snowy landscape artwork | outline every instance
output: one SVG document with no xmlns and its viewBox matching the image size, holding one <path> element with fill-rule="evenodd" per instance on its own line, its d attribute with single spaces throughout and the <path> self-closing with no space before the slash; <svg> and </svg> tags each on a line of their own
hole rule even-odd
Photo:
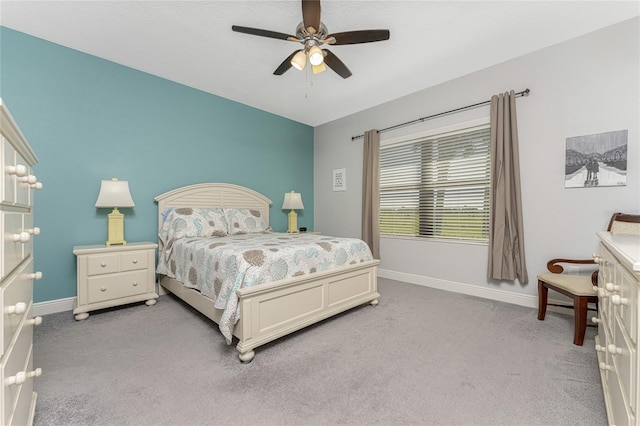
<svg viewBox="0 0 640 426">
<path fill-rule="evenodd" d="M 628 130 L 622 130 L 590 135 L 566 138 L 565 184 L 565 188 L 576 188 L 612 186 L 626 186 L 627 158 L 627 146 Z"/>
</svg>

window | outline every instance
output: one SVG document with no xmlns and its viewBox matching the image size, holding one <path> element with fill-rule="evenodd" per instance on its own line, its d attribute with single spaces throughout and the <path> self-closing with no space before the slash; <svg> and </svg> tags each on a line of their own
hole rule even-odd
<svg viewBox="0 0 640 426">
<path fill-rule="evenodd" d="M 488 241 L 490 174 L 490 129 L 488 123 L 459 130 L 419 137 L 410 140 L 392 141 L 381 146 L 380 157 L 380 235 L 397 235 L 472 241 Z"/>
</svg>

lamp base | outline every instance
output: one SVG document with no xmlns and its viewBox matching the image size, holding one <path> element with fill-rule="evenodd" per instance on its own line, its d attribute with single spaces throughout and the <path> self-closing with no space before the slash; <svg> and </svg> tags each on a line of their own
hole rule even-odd
<svg viewBox="0 0 640 426">
<path fill-rule="evenodd" d="M 118 211 L 116 206 L 108 216 L 108 239 L 105 244 L 106 246 L 117 245 L 126 245 L 126 241 L 124 239 L 124 215 Z"/>
<path fill-rule="evenodd" d="M 298 233 L 297 226 L 297 213 L 293 210 L 291 210 L 288 214 L 288 228 L 287 233 Z"/>
</svg>

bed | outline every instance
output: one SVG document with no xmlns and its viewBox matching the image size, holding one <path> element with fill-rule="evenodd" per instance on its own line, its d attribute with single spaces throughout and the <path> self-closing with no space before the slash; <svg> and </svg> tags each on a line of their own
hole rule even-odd
<svg viewBox="0 0 640 426">
<path fill-rule="evenodd" d="M 250 362 L 255 356 L 255 348 L 298 330 L 360 305 L 367 304 L 376 305 L 380 296 L 377 290 L 377 266 L 380 261 L 370 257 L 346 262 L 341 266 L 328 269 L 315 268 L 300 275 L 252 285 L 245 282 L 237 282 L 231 296 L 237 309 L 230 313 L 216 300 L 206 295 L 206 289 L 179 280 L 174 263 L 161 257 L 200 244 L 194 249 L 198 256 L 211 256 L 201 249 L 204 243 L 197 238 L 168 240 L 165 222 L 169 215 L 188 209 L 204 210 L 209 209 L 240 209 L 250 211 L 268 226 L 270 199 L 252 189 L 227 183 L 202 183 L 179 188 L 157 196 L 159 240 L 158 280 L 161 287 L 176 296 L 219 325 L 227 324 L 231 326 L 231 336 L 224 336 L 238 339 L 236 347 L 242 362 Z M 337 244 L 341 239 L 319 235 L 272 234 L 267 231 L 257 238 L 260 244 L 272 244 L 272 238 L 290 239 L 292 244 L 299 243 L 293 239 L 308 239 L 317 238 L 316 246 L 330 249 L 329 244 Z M 219 246 L 229 238 L 221 235 L 211 245 Z M 358 240 L 349 242 L 355 247 L 365 243 Z M 244 244 L 249 244 L 243 233 L 239 233 L 238 238 L 245 239 Z"/>
</svg>

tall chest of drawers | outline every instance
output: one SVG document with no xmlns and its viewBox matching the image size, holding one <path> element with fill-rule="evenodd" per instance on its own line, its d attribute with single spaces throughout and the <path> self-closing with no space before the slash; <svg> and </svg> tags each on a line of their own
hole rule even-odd
<svg viewBox="0 0 640 426">
<path fill-rule="evenodd" d="M 638 312 L 640 289 L 640 236 L 605 232 L 599 232 L 600 244 L 595 260 L 599 265 L 598 289 L 599 303 L 598 317 L 593 319 L 598 325 L 598 334 L 595 339 L 602 384 L 609 425 L 640 425 L 640 419 L 640 360 L 638 356 L 638 341 L 640 326 L 640 318 Z"/>
<path fill-rule="evenodd" d="M 33 423 L 37 397 L 33 383 L 35 378 L 41 374 L 41 370 L 33 367 L 33 327 L 42 321 L 41 317 L 32 318 L 33 281 L 42 277 L 41 272 L 34 272 L 33 251 L 33 238 L 41 232 L 33 223 L 33 189 L 41 189 L 42 185 L 31 172 L 38 160 L 0 98 L 0 159 L 3 171 L 0 180 L 0 230 L 4 239 L 0 247 L 0 297 L 3 309 L 0 321 L 0 365 L 2 384 L 0 391 L 0 425 L 24 425 Z"/>
</svg>

